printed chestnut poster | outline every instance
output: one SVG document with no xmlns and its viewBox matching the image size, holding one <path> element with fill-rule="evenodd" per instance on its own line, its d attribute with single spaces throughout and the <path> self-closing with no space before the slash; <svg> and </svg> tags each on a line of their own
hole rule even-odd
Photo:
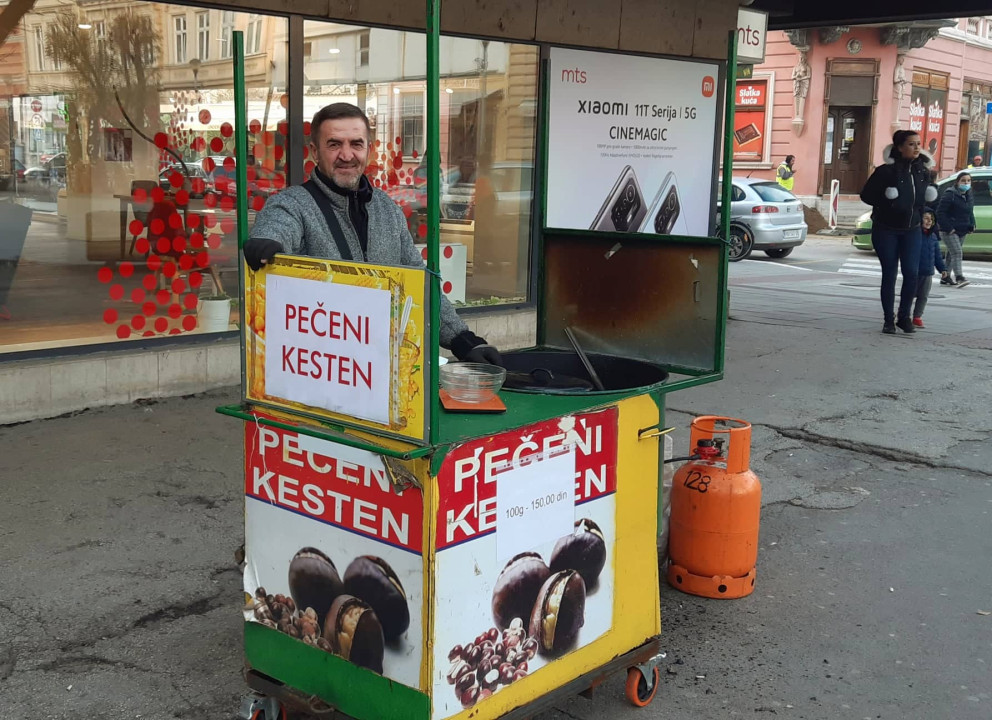
<svg viewBox="0 0 992 720">
<path fill-rule="evenodd" d="M 713 63 L 664 59 L 555 48 L 550 53 L 547 208 L 546 225 L 555 228 L 699 236 L 709 235 L 715 212 L 711 204 L 715 181 L 719 66 Z"/>
<path fill-rule="evenodd" d="M 451 717 L 604 635 L 613 625 L 617 411 L 613 408 L 553 420 L 457 446 L 445 459 L 438 476 L 440 499 L 437 517 L 437 565 L 435 613 L 445 621 L 436 624 L 433 689 L 435 718 Z"/>
<path fill-rule="evenodd" d="M 244 612 L 247 620 L 258 622 L 411 687 L 419 688 L 423 641 L 421 624 L 423 575 L 422 564 L 422 495 L 416 488 L 398 492 L 391 483 L 379 455 L 277 429 L 246 422 L 246 561 L 244 591 L 253 598 Z"/>
</svg>

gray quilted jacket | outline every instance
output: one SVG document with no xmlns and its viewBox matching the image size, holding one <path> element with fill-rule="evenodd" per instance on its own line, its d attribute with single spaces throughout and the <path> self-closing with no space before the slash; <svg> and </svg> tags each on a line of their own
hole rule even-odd
<svg viewBox="0 0 992 720">
<path fill-rule="evenodd" d="M 269 198 L 264 207 L 257 215 L 251 233 L 251 238 L 264 238 L 279 241 L 286 253 L 328 259 L 342 259 L 321 211 L 307 190 L 295 185 Z M 368 214 L 368 251 L 366 260 L 373 264 L 425 267 L 421 255 L 415 247 L 402 211 L 383 191 L 374 188 L 372 199 L 366 206 Z M 349 218 L 347 198 L 330 190 L 314 175 L 315 184 L 328 196 L 354 258 L 362 258 L 362 252 L 357 234 Z M 441 323 L 440 344 L 448 349 L 453 338 L 468 329 L 451 304 L 442 295 L 440 313 Z"/>
</svg>

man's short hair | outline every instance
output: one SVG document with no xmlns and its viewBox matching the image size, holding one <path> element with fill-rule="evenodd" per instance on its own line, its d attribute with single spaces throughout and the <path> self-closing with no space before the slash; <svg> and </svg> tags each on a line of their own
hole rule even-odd
<svg viewBox="0 0 992 720">
<path fill-rule="evenodd" d="M 320 128 L 325 121 L 347 118 L 360 118 L 365 124 L 367 131 L 367 138 L 371 138 L 371 129 L 369 121 L 364 112 L 357 106 L 350 103 L 342 102 L 327 105 L 318 110 L 314 115 L 311 122 L 311 139 L 319 137 Z"/>
</svg>

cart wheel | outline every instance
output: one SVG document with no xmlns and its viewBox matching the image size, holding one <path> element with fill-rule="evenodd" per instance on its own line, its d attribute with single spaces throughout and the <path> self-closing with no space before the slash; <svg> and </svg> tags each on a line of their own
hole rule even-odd
<svg viewBox="0 0 992 720">
<path fill-rule="evenodd" d="M 251 720 L 286 720 L 287 716 L 285 708 L 280 706 L 278 717 L 269 718 L 265 710 L 263 709 L 256 710 L 251 716 Z"/>
<path fill-rule="evenodd" d="M 626 683 L 625 692 L 627 698 L 635 707 L 645 707 L 652 702 L 656 694 L 660 681 L 660 674 L 657 666 L 652 669 L 653 682 L 649 691 L 648 684 L 645 677 L 637 667 L 629 669 Z"/>
</svg>

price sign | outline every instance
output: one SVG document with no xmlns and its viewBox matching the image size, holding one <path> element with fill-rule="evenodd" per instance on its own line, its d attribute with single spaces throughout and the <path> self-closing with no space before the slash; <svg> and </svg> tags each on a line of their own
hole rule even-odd
<svg viewBox="0 0 992 720">
<path fill-rule="evenodd" d="M 497 471 L 496 480 L 497 512 L 496 525 L 497 557 L 501 563 L 522 552 L 527 552 L 547 542 L 552 542 L 572 532 L 574 523 L 576 458 L 574 445 L 558 452 L 532 455 L 521 462 L 506 465 L 502 471 Z"/>
</svg>

